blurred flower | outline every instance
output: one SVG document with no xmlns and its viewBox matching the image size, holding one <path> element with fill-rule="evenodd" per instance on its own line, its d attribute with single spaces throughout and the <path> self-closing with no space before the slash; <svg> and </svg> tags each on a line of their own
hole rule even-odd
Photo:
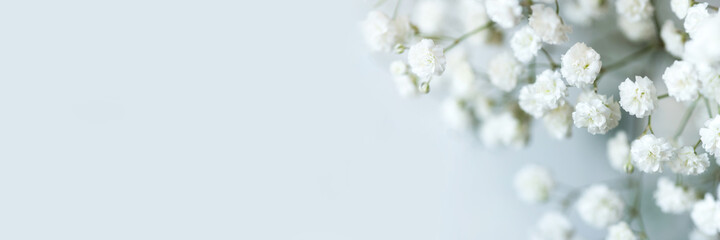
<svg viewBox="0 0 720 240">
<path fill-rule="evenodd" d="M 489 65 L 488 73 L 491 83 L 499 89 L 503 91 L 508 92 L 514 89 L 517 84 L 518 78 L 522 71 L 522 67 L 520 64 L 513 56 L 506 52 L 503 52 L 494 57 L 490 62 Z"/>
<path fill-rule="evenodd" d="M 624 204 L 618 194 L 614 191 L 610 189 L 605 185 L 594 185 L 584 190 L 582 194 L 577 201 L 577 210 L 582 220 L 594 227 L 599 228 L 604 228 L 616 223 L 621 219 L 624 209 Z"/>
<path fill-rule="evenodd" d="M 688 10 L 692 4 L 693 0 L 671 0 L 671 9 L 676 16 L 680 19 L 684 19 L 686 15 Z"/>
<path fill-rule="evenodd" d="M 690 175 L 697 175 L 702 173 L 708 168 L 710 164 L 709 159 L 707 153 L 697 154 L 693 148 L 689 146 L 685 146 L 676 150 L 676 158 L 674 158 L 670 161 L 669 165 L 672 171 L 679 174 Z"/>
<path fill-rule="evenodd" d="M 553 109 L 546 113 L 543 117 L 543 121 L 546 128 L 552 137 L 559 139 L 564 139 L 569 137 L 571 133 L 571 127 L 573 123 L 572 116 L 573 108 L 566 100 L 562 100 L 557 108 Z"/>
<path fill-rule="evenodd" d="M 658 178 L 657 188 L 653 195 L 657 206 L 665 213 L 679 214 L 691 209 L 697 200 L 695 190 L 677 185 L 665 177 Z"/>
<path fill-rule="evenodd" d="M 672 20 L 666 20 L 662 27 L 661 32 L 661 38 L 665 45 L 665 49 L 672 55 L 676 57 L 682 57 L 684 50 L 684 45 L 683 32 L 682 32 L 676 28 Z"/>
<path fill-rule="evenodd" d="M 627 223 L 623 221 L 613 225 L 608 228 L 608 234 L 606 238 L 606 240 L 636 240 L 637 238 L 632 231 Z"/>
<path fill-rule="evenodd" d="M 541 217 L 536 226 L 534 230 L 531 232 L 530 237 L 531 240 L 568 240 L 572 239 L 573 233 L 573 227 L 569 220 L 562 214 L 558 212 L 547 212 Z"/>
<path fill-rule="evenodd" d="M 630 163 L 630 148 L 628 139 L 627 134 L 623 131 L 618 131 L 616 135 L 609 140 L 607 144 L 607 153 L 611 167 L 617 171 L 626 173 L 625 166 Z"/>
<path fill-rule="evenodd" d="M 695 100 L 698 96 L 699 82 L 698 77 L 693 65 L 690 63 L 682 61 L 675 61 L 671 66 L 667 67 L 662 76 L 663 80 L 664 80 L 668 90 L 668 94 L 673 97 L 678 101 L 690 101 Z"/>
<path fill-rule="evenodd" d="M 690 37 L 694 39 L 700 33 L 698 30 L 701 23 L 710 17 L 710 13 L 709 13 L 707 8 L 709 3 L 697 3 L 688 9 L 684 24 L 685 31 L 690 35 Z"/>
<path fill-rule="evenodd" d="M 532 28 L 526 26 L 515 32 L 513 36 L 510 41 L 510 45 L 513 50 L 515 56 L 520 62 L 527 63 L 535 57 L 542 46 L 542 43 L 540 37 L 536 35 Z"/>
<path fill-rule="evenodd" d="M 567 34 L 572 31 L 571 27 L 564 24 L 561 19 L 556 13 L 554 9 L 547 7 L 542 4 L 536 4 L 532 6 L 531 5 L 532 13 L 529 19 L 529 24 L 537 35 L 541 37 L 544 42 L 551 44 L 558 44 L 566 42 L 568 38 Z"/>
<path fill-rule="evenodd" d="M 394 20 L 383 13 L 379 11 L 371 11 L 362 25 L 365 38 L 367 43 L 373 51 L 379 51 L 390 52 L 396 44 L 404 43 L 407 39 L 410 33 L 410 25 L 406 18 L 399 17 Z"/>
<path fill-rule="evenodd" d="M 704 199 L 695 203 L 690 214 L 691 218 L 697 229 L 706 234 L 711 235 L 716 235 L 720 224 L 720 207 L 713 197 L 710 193 L 706 193 Z"/>
<path fill-rule="evenodd" d="M 635 21 L 621 16 L 618 20 L 618 25 L 624 34 L 630 41 L 635 42 L 643 42 L 650 41 L 654 39 L 656 35 L 656 31 L 654 23 L 651 19 L 643 19 Z"/>
<path fill-rule="evenodd" d="M 707 152 L 717 157 L 720 156 L 720 116 L 716 116 L 713 118 L 708 120 L 704 123 L 704 127 L 699 130 L 699 135 L 700 135 L 703 147 Z"/>
<path fill-rule="evenodd" d="M 529 164 L 520 169 L 515 176 L 514 181 L 514 186 L 517 193 L 522 200 L 528 203 L 541 203 L 547 201 L 554 186 L 554 182 L 550 173 L 546 168 L 533 164 Z"/>
<path fill-rule="evenodd" d="M 503 28 L 509 28 L 513 27 L 518 24 L 522 16 L 522 8 L 520 5 L 519 0 L 485 0 L 486 5 L 487 13 L 491 20 L 496 23 Z"/>
<path fill-rule="evenodd" d="M 619 15 L 624 18 L 630 21 L 635 22 L 650 18 L 653 14 L 654 9 L 650 1 L 651 0 L 616 0 L 616 8 Z"/>
<path fill-rule="evenodd" d="M 413 21 L 417 26 L 420 31 L 425 34 L 435 34 L 440 32 L 443 21 L 445 17 L 446 5 L 445 1 L 433 0 L 420 1 L 416 6 Z"/>
</svg>

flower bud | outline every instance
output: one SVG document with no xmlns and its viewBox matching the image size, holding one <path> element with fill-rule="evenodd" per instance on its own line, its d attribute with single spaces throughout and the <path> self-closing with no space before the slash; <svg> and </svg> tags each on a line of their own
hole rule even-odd
<svg viewBox="0 0 720 240">
<path fill-rule="evenodd" d="M 629 160 L 625 165 L 624 168 L 625 172 L 629 174 L 633 173 L 634 171 L 634 167 Z"/>
<path fill-rule="evenodd" d="M 429 82 L 425 81 L 420 84 L 419 89 L 420 92 L 425 94 L 429 93 L 430 89 L 429 84 Z"/>
<path fill-rule="evenodd" d="M 396 45 L 395 45 L 393 50 L 396 54 L 400 54 L 404 53 L 404 51 L 408 48 L 402 44 L 398 44 Z"/>
</svg>

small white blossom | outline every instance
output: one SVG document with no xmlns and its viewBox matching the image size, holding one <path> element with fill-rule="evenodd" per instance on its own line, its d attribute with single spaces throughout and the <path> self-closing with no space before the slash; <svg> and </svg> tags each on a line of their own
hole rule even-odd
<svg viewBox="0 0 720 240">
<path fill-rule="evenodd" d="M 393 76 L 400 76 L 404 75 L 408 73 L 408 69 L 407 64 L 406 65 L 403 61 L 397 60 L 395 61 L 393 61 L 390 65 L 390 71 Z"/>
<path fill-rule="evenodd" d="M 620 172 L 626 173 L 625 167 L 630 161 L 630 148 L 628 139 L 627 134 L 623 131 L 619 131 L 616 135 L 609 140 L 607 144 L 607 154 L 612 168 Z"/>
<path fill-rule="evenodd" d="M 445 122 L 451 129 L 456 130 L 466 130 L 471 128 L 474 120 L 472 115 L 466 107 L 464 102 L 458 99 L 452 98 L 448 98 L 443 102 L 442 107 L 442 111 L 444 118 Z"/>
<path fill-rule="evenodd" d="M 561 19 L 556 13 L 554 9 L 547 7 L 542 4 L 536 4 L 532 6 L 531 5 L 532 13 L 529 19 L 529 25 L 537 35 L 541 37 L 544 42 L 551 44 L 558 44 L 566 42 L 568 38 L 567 34 L 572 31 L 571 27 L 564 24 Z"/>
<path fill-rule="evenodd" d="M 459 7 L 460 15 L 465 31 L 465 32 L 469 32 L 487 24 L 490 20 L 487 15 L 484 5 L 482 1 L 474 0 L 462 0 L 458 6 Z M 473 35 L 468 38 L 468 42 L 474 44 L 478 44 L 487 41 L 490 35 L 490 31 L 486 30 L 477 33 Z"/>
<path fill-rule="evenodd" d="M 696 65 L 697 74 L 702 86 L 700 90 L 703 96 L 714 100 L 720 104 L 720 68 L 716 68 L 705 64 Z"/>
<path fill-rule="evenodd" d="M 572 1 L 564 3 L 563 8 L 567 10 L 563 10 L 569 20 L 580 25 L 585 26 L 589 25 L 595 19 L 599 19 L 605 15 L 608 11 L 608 1 L 604 0 L 580 0 L 576 1 Z"/>
<path fill-rule="evenodd" d="M 709 18 L 710 18 L 710 14 L 707 8 L 708 3 L 697 3 L 691 7 L 687 10 L 687 14 L 684 23 L 684 27 L 686 31 L 687 31 L 691 38 L 695 38 L 700 32 L 698 31 L 700 26 L 702 22 Z"/>
<path fill-rule="evenodd" d="M 613 225 L 608 228 L 608 234 L 606 238 L 606 240 L 637 240 L 637 238 L 632 231 L 627 223 L 623 221 Z"/>
<path fill-rule="evenodd" d="M 708 120 L 704 123 L 704 127 L 699 130 L 699 134 L 701 138 L 703 149 L 704 147 L 705 151 L 717 157 L 720 156 L 720 115 Z"/>
<path fill-rule="evenodd" d="M 640 21 L 645 19 L 649 19 L 653 14 L 654 8 L 649 0 L 616 0 L 616 8 L 619 15 L 631 21 Z"/>
<path fill-rule="evenodd" d="M 509 53 L 503 52 L 496 56 L 490 61 L 489 66 L 488 73 L 491 83 L 499 89 L 503 91 L 508 92 L 514 89 L 517 84 L 518 78 L 521 75 L 522 67 L 518 61 Z"/>
<path fill-rule="evenodd" d="M 610 189 L 605 185 L 593 185 L 583 191 L 576 204 L 577 210 L 582 220 L 594 227 L 599 228 L 604 228 L 618 222 L 622 217 L 624 209 L 624 204 L 618 194 L 614 191 Z"/>
<path fill-rule="evenodd" d="M 690 101 L 695 100 L 698 96 L 699 82 L 698 77 L 693 65 L 690 63 L 682 61 L 675 61 L 671 66 L 667 67 L 662 77 L 667 87 L 669 96 L 673 97 L 678 101 Z"/>
<path fill-rule="evenodd" d="M 522 8 L 520 5 L 519 0 L 485 0 L 487 13 L 491 20 L 496 23 L 503 28 L 510 28 L 518 24 L 522 16 Z"/>
<path fill-rule="evenodd" d="M 430 39 L 424 39 L 411 47 L 408 53 L 408 61 L 413 73 L 422 78 L 427 78 L 433 75 L 440 75 L 445 71 L 446 60 L 442 48 L 438 46 Z"/>
<path fill-rule="evenodd" d="M 697 154 L 693 148 L 689 146 L 685 146 L 676 150 L 676 158 L 673 158 L 669 164 L 670 167 L 673 172 L 686 175 L 697 175 L 702 173 L 708 168 L 710 164 L 709 159 L 707 153 Z"/>
<path fill-rule="evenodd" d="M 657 188 L 653 195 L 657 206 L 665 213 L 678 214 L 690 210 L 697 200 L 695 190 L 681 186 L 679 186 L 665 177 L 658 178 Z"/>
<path fill-rule="evenodd" d="M 719 28 L 720 24 L 720 14 L 713 14 L 713 16 L 701 22 L 696 28 L 695 34 L 690 34 L 692 39 L 685 44 L 685 53 L 683 59 L 695 63 L 714 65 L 720 64 L 720 44 L 716 44 L 720 41 L 720 32 Z"/>
<path fill-rule="evenodd" d="M 516 58 L 523 63 L 527 63 L 535 57 L 542 46 L 541 38 L 535 34 L 531 27 L 525 26 L 516 32 L 511 39 L 510 44 Z"/>
<path fill-rule="evenodd" d="M 514 186 L 517 193 L 522 200 L 528 203 L 540 203 L 545 202 L 548 200 L 550 193 L 554 187 L 554 181 L 550 173 L 546 168 L 533 164 L 529 164 L 520 169 L 516 174 L 514 178 Z"/>
<path fill-rule="evenodd" d="M 691 5 L 693 1 L 694 0 L 671 0 L 671 9 L 676 16 L 680 19 L 684 19 L 687 14 L 687 12 Z"/>
<path fill-rule="evenodd" d="M 404 44 L 410 33 L 410 27 L 408 19 L 400 16 L 394 20 L 389 17 L 385 14 L 379 11 L 371 11 L 362 25 L 362 27 L 366 42 L 373 51 L 380 51 L 389 52 L 394 48 L 396 44 Z"/>
<path fill-rule="evenodd" d="M 516 148 L 521 148 L 525 146 L 529 137 L 529 127 L 518 119 L 510 112 L 504 112 L 497 115 L 493 115 L 485 118 L 479 132 L 480 138 L 485 145 L 491 148 L 499 146 L 508 146 Z"/>
<path fill-rule="evenodd" d="M 655 26 L 653 20 L 649 18 L 636 21 L 631 20 L 622 16 L 618 18 L 618 25 L 624 34 L 630 41 L 635 42 L 641 42 L 652 41 L 656 35 L 656 31 Z"/>
<path fill-rule="evenodd" d="M 562 102 L 557 108 L 553 109 L 546 113 L 543 117 L 543 122 L 547 130 L 551 136 L 557 139 L 565 139 L 569 137 L 571 133 L 571 127 L 573 123 L 572 116 L 573 108 L 570 104 L 563 100 Z"/>
<path fill-rule="evenodd" d="M 445 19 L 446 4 L 444 1 L 434 0 L 425 0 L 417 3 L 413 17 L 414 15 L 413 21 L 421 32 L 425 34 L 435 34 L 439 32 L 443 23 L 444 17 Z"/>
<path fill-rule="evenodd" d="M 599 73 L 602 65 L 599 54 L 594 50 L 583 43 L 580 42 L 573 45 L 561 58 L 561 72 L 570 86 L 583 87 L 593 82 Z"/>
<path fill-rule="evenodd" d="M 672 20 L 666 20 L 662 27 L 661 32 L 661 38 L 664 43 L 667 52 L 676 57 L 682 57 L 684 52 L 684 46 L 683 33 L 676 28 Z"/>
<path fill-rule="evenodd" d="M 454 96 L 459 97 L 469 98 L 477 92 L 477 85 L 476 76 L 472 66 L 468 61 L 465 51 L 460 51 L 463 49 L 457 49 L 447 55 L 447 61 L 446 74 L 449 73 L 451 80 L 451 91 Z"/>
<path fill-rule="evenodd" d="M 708 235 L 716 235 L 718 231 L 720 214 L 720 207 L 718 201 L 717 203 L 710 193 L 706 193 L 704 199 L 695 203 L 692 209 L 690 216 L 697 229 Z"/>
<path fill-rule="evenodd" d="M 562 214 L 558 212 L 546 212 L 540 219 L 536 226 L 533 230 L 530 235 L 530 240 L 571 240 L 574 233 L 573 227 L 570 221 Z"/>
<path fill-rule="evenodd" d="M 519 105 L 524 111 L 536 118 L 542 117 L 547 112 L 558 107 L 563 100 L 567 95 L 567 88 L 562 80 L 560 72 L 549 70 L 545 70 L 536 77 L 535 83 L 524 86 L 521 90 L 519 96 Z"/>
<path fill-rule="evenodd" d="M 642 171 L 647 173 L 662 172 L 662 163 L 670 161 L 674 154 L 671 144 L 665 139 L 656 137 L 652 134 L 647 134 L 633 141 L 631 145 L 631 156 L 634 167 L 635 166 Z"/>
<path fill-rule="evenodd" d="M 645 77 L 635 76 L 635 82 L 633 82 L 628 78 L 619 85 L 620 105 L 629 113 L 636 116 L 638 118 L 643 118 L 649 116 L 656 107 L 658 103 L 658 99 L 655 86 L 649 78 Z"/>
<path fill-rule="evenodd" d="M 572 115 L 575 126 L 581 128 L 587 127 L 590 134 L 604 134 L 611 129 L 615 128 L 619 123 L 621 117 L 620 112 L 620 107 L 618 103 L 614 101 L 612 97 L 609 98 L 605 96 L 590 92 L 585 94 L 578 98 L 578 102 Z"/>
</svg>

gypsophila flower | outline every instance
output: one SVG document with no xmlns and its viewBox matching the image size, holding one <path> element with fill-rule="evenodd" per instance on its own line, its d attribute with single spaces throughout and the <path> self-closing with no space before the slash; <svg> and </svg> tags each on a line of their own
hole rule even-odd
<svg viewBox="0 0 720 240">
<path fill-rule="evenodd" d="M 550 110 L 557 108 L 567 94 L 567 88 L 561 78 L 561 75 L 558 71 L 546 70 L 536 77 L 535 83 L 524 86 L 520 91 L 519 102 L 520 107 L 526 112 L 536 118 L 540 117 Z"/>
<path fill-rule="evenodd" d="M 662 163 L 668 162 L 675 156 L 671 144 L 666 139 L 657 137 L 652 134 L 647 134 L 633 141 L 631 145 L 631 156 L 634 167 L 635 166 L 642 171 L 647 173 L 662 172 Z"/>
<path fill-rule="evenodd" d="M 672 171 L 676 173 L 687 175 L 695 175 L 703 173 L 710 165 L 709 158 L 707 153 L 697 154 L 693 148 L 689 146 L 685 146 L 676 150 L 676 158 L 674 158 L 670 161 L 669 165 Z"/>
<path fill-rule="evenodd" d="M 451 88 L 453 96 L 470 98 L 476 91 L 476 78 L 475 73 L 471 65 L 468 61 L 466 52 L 461 49 L 452 52 L 447 55 L 447 62 L 446 73 L 449 73 L 451 80 Z"/>
<path fill-rule="evenodd" d="M 694 66 L 696 66 L 697 74 L 702 86 L 700 90 L 704 97 L 715 100 L 716 102 L 720 103 L 720 68 L 713 67 L 705 64 L 698 64 Z"/>
<path fill-rule="evenodd" d="M 427 34 L 435 34 L 439 32 L 445 17 L 446 6 L 446 2 L 437 0 L 426 0 L 419 2 L 416 6 L 413 21 L 421 32 Z"/>
<path fill-rule="evenodd" d="M 572 239 L 574 233 L 572 224 L 570 222 L 564 215 L 558 212 L 546 212 L 540 219 L 530 235 L 530 240 L 568 240 Z"/>
<path fill-rule="evenodd" d="M 684 55 L 683 59 L 695 63 L 714 65 L 720 64 L 720 44 L 716 44 L 720 41 L 720 14 L 713 14 L 713 16 L 706 19 L 697 25 L 695 35 L 691 34 L 690 35 L 692 39 L 686 42 Z"/>
<path fill-rule="evenodd" d="M 373 51 L 379 51 L 390 52 L 396 44 L 400 44 L 405 43 L 411 31 L 408 19 L 400 16 L 393 20 L 385 14 L 379 11 L 371 11 L 362 25 L 364 35 L 366 42 Z"/>
<path fill-rule="evenodd" d="M 592 185 L 583 191 L 580 197 L 578 198 L 576 207 L 581 219 L 590 225 L 597 228 L 604 228 L 616 223 L 621 219 L 624 209 L 624 203 L 616 192 L 610 189 L 605 185 Z"/>
<path fill-rule="evenodd" d="M 699 130 L 699 134 L 701 138 L 703 149 L 704 147 L 705 151 L 717 157 L 720 156 L 720 116 L 716 116 L 713 118 L 708 120 L 704 123 L 704 127 Z"/>
<path fill-rule="evenodd" d="M 651 18 L 634 21 L 622 16 L 618 18 L 618 25 L 624 34 L 630 41 L 635 42 L 641 42 L 652 41 L 656 35 L 656 31 L 654 23 Z"/>
<path fill-rule="evenodd" d="M 629 20 L 634 22 L 643 20 L 652 17 L 654 9 L 650 1 L 651 0 L 616 0 L 616 8 L 619 15 Z"/>
<path fill-rule="evenodd" d="M 553 109 L 548 112 L 543 116 L 543 120 L 545 127 L 551 136 L 557 139 L 564 139 L 569 137 L 571 133 L 571 127 L 573 123 L 572 116 L 573 108 L 570 104 L 565 101 L 563 101 L 557 108 Z"/>
<path fill-rule="evenodd" d="M 472 127 L 473 121 L 472 115 L 466 107 L 465 103 L 463 101 L 451 97 L 445 100 L 442 105 L 442 111 L 444 118 L 445 122 L 447 126 L 454 130 L 466 130 Z"/>
<path fill-rule="evenodd" d="M 407 74 L 408 67 L 407 66 L 403 61 L 397 60 L 398 61 L 393 61 L 390 65 L 390 71 L 393 76 L 401 76 Z"/>
<path fill-rule="evenodd" d="M 613 225 L 608 228 L 608 234 L 606 238 L 606 240 L 636 240 L 637 238 L 632 231 L 627 223 L 623 221 Z"/>
<path fill-rule="evenodd" d="M 679 186 L 665 177 L 658 178 L 657 188 L 653 195 L 657 206 L 665 213 L 678 214 L 690 210 L 697 200 L 695 190 L 681 186 Z"/>
<path fill-rule="evenodd" d="M 541 38 L 535 34 L 531 27 L 525 26 L 516 32 L 511 39 L 510 44 L 516 58 L 523 63 L 527 63 L 535 57 L 542 46 Z"/>
<path fill-rule="evenodd" d="M 619 123 L 621 117 L 620 112 L 620 107 L 617 102 L 613 101 L 613 97 L 608 98 L 606 96 L 591 92 L 587 92 L 578 98 L 578 102 L 572 115 L 575 126 L 581 128 L 588 128 L 588 132 L 592 134 L 604 134 L 611 129 L 615 128 Z"/>
<path fill-rule="evenodd" d="M 626 165 L 630 163 L 630 148 L 628 139 L 627 134 L 623 131 L 618 131 L 615 136 L 608 140 L 607 147 L 607 153 L 611 167 L 617 171 L 625 173 L 626 169 L 625 170 Z"/>
<path fill-rule="evenodd" d="M 574 1 L 566 2 L 563 7 L 564 9 L 568 9 L 563 11 L 565 13 L 569 20 L 580 25 L 586 26 L 590 24 L 594 19 L 599 19 L 605 15 L 608 11 L 608 1 L 604 0 L 580 0 Z"/>
<path fill-rule="evenodd" d="M 670 5 L 671 3 L 671 9 L 676 16 L 680 19 L 684 19 L 687 13 L 687 12 L 691 5 L 693 1 L 694 0 L 671 0 Z"/>
<path fill-rule="evenodd" d="M 645 77 L 635 76 L 635 82 L 633 82 L 628 78 L 619 85 L 620 105 L 629 113 L 639 118 L 643 118 L 649 116 L 656 107 L 658 103 L 658 99 L 655 86 L 649 78 Z"/>
<path fill-rule="evenodd" d="M 520 169 L 516 174 L 514 180 L 514 187 L 520 199 L 528 203 L 540 203 L 545 202 L 548 200 L 550 193 L 554 187 L 554 181 L 550 173 L 546 168 L 533 164 L 529 164 Z"/>
<path fill-rule="evenodd" d="M 408 53 L 408 62 L 413 73 L 422 78 L 427 78 L 433 75 L 440 75 L 445 71 L 446 60 L 443 52 L 443 48 L 436 46 L 433 40 L 428 39 L 424 39 L 411 47 Z"/>
<path fill-rule="evenodd" d="M 492 107 L 491 100 L 487 97 L 485 95 L 479 94 L 475 94 L 472 99 L 472 106 L 473 112 L 476 118 L 479 119 L 484 119 L 490 117 L 492 114 Z"/>
<path fill-rule="evenodd" d="M 571 27 L 565 25 L 556 13 L 554 9 L 547 7 L 542 4 L 536 4 L 532 6 L 531 5 L 532 13 L 529 19 L 529 26 L 533 29 L 536 34 L 542 38 L 542 41 L 551 44 L 558 44 L 566 42 L 568 38 L 567 34 L 572 31 Z"/>
<path fill-rule="evenodd" d="M 702 22 L 710 17 L 710 13 L 709 13 L 707 8 L 709 3 L 697 3 L 688 9 L 684 24 L 685 31 L 689 34 L 691 38 L 696 38 L 697 34 L 699 34 L 698 28 Z"/>
<path fill-rule="evenodd" d="M 691 218 L 697 229 L 708 235 L 716 235 L 718 231 L 718 227 L 720 224 L 719 220 L 720 216 L 720 208 L 719 204 L 710 193 L 706 193 L 704 199 L 699 201 L 695 203 L 690 214 Z"/>
<path fill-rule="evenodd" d="M 480 138 L 485 145 L 491 148 L 502 145 L 503 146 L 508 146 L 518 148 L 524 147 L 529 137 L 529 127 L 518 119 L 510 112 L 504 112 L 497 115 L 493 115 L 485 118 L 479 132 Z"/>
<path fill-rule="evenodd" d="M 506 52 L 503 52 L 496 56 L 490 61 L 489 66 L 488 73 L 491 83 L 499 89 L 508 92 L 515 88 L 517 84 L 518 78 L 521 74 L 522 68 L 519 62 L 510 54 Z"/>
<path fill-rule="evenodd" d="M 573 45 L 561 58 L 561 65 L 562 63 L 561 71 L 562 75 L 571 86 L 582 87 L 593 83 L 600 71 L 602 64 L 600 60 L 600 55 L 594 50 L 583 43 L 580 42 Z"/>
<path fill-rule="evenodd" d="M 666 20 L 662 27 L 661 32 L 661 38 L 664 43 L 667 52 L 676 57 L 682 57 L 684 50 L 684 41 L 682 32 L 676 28 L 672 20 Z"/>
<path fill-rule="evenodd" d="M 690 63 L 682 61 L 675 61 L 672 65 L 668 67 L 663 74 L 662 77 L 667 87 L 669 96 L 673 97 L 678 101 L 690 101 L 695 100 L 698 96 L 699 80 L 693 65 Z"/>
<path fill-rule="evenodd" d="M 522 8 L 520 5 L 519 0 L 485 0 L 486 8 L 489 18 L 503 28 L 510 28 L 518 24 L 522 15 Z"/>
<path fill-rule="evenodd" d="M 464 26 L 465 32 L 469 32 L 490 22 L 490 20 L 487 15 L 484 5 L 482 1 L 474 0 L 462 0 L 459 5 L 460 16 Z M 487 41 L 490 35 L 490 31 L 481 31 L 469 37 L 468 40 L 470 43 L 477 44 Z"/>
</svg>

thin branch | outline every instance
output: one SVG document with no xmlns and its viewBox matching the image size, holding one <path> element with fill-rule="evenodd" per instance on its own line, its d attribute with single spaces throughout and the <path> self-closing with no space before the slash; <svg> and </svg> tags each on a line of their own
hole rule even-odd
<svg viewBox="0 0 720 240">
<path fill-rule="evenodd" d="M 552 69 L 554 70 L 558 68 L 559 66 L 552 58 L 550 54 L 549 53 L 545 48 L 541 48 L 541 50 L 544 54 L 548 60 L 550 64 Z"/>
<path fill-rule="evenodd" d="M 673 139 L 677 140 L 680 136 L 684 130 L 684 129 L 687 124 L 690 117 L 694 111 L 695 108 L 700 98 L 697 98 L 689 107 L 685 113 L 681 121 L 681 123 L 678 127 L 673 137 Z"/>
<path fill-rule="evenodd" d="M 444 52 L 446 52 L 450 50 L 456 46 L 461 42 L 467 38 L 484 30 L 485 30 L 490 27 L 495 23 L 492 22 L 488 22 L 488 23 L 473 30 L 463 35 L 458 38 L 451 44 L 447 47 L 445 48 Z"/>
<path fill-rule="evenodd" d="M 712 110 L 710 106 L 710 104 L 707 98 L 703 97 L 704 101 L 707 111 L 709 117 L 711 118 L 713 117 Z"/>
<path fill-rule="evenodd" d="M 669 94 L 665 93 L 667 94 L 660 95 L 659 94 L 658 99 L 661 99 L 669 97 Z"/>
</svg>

